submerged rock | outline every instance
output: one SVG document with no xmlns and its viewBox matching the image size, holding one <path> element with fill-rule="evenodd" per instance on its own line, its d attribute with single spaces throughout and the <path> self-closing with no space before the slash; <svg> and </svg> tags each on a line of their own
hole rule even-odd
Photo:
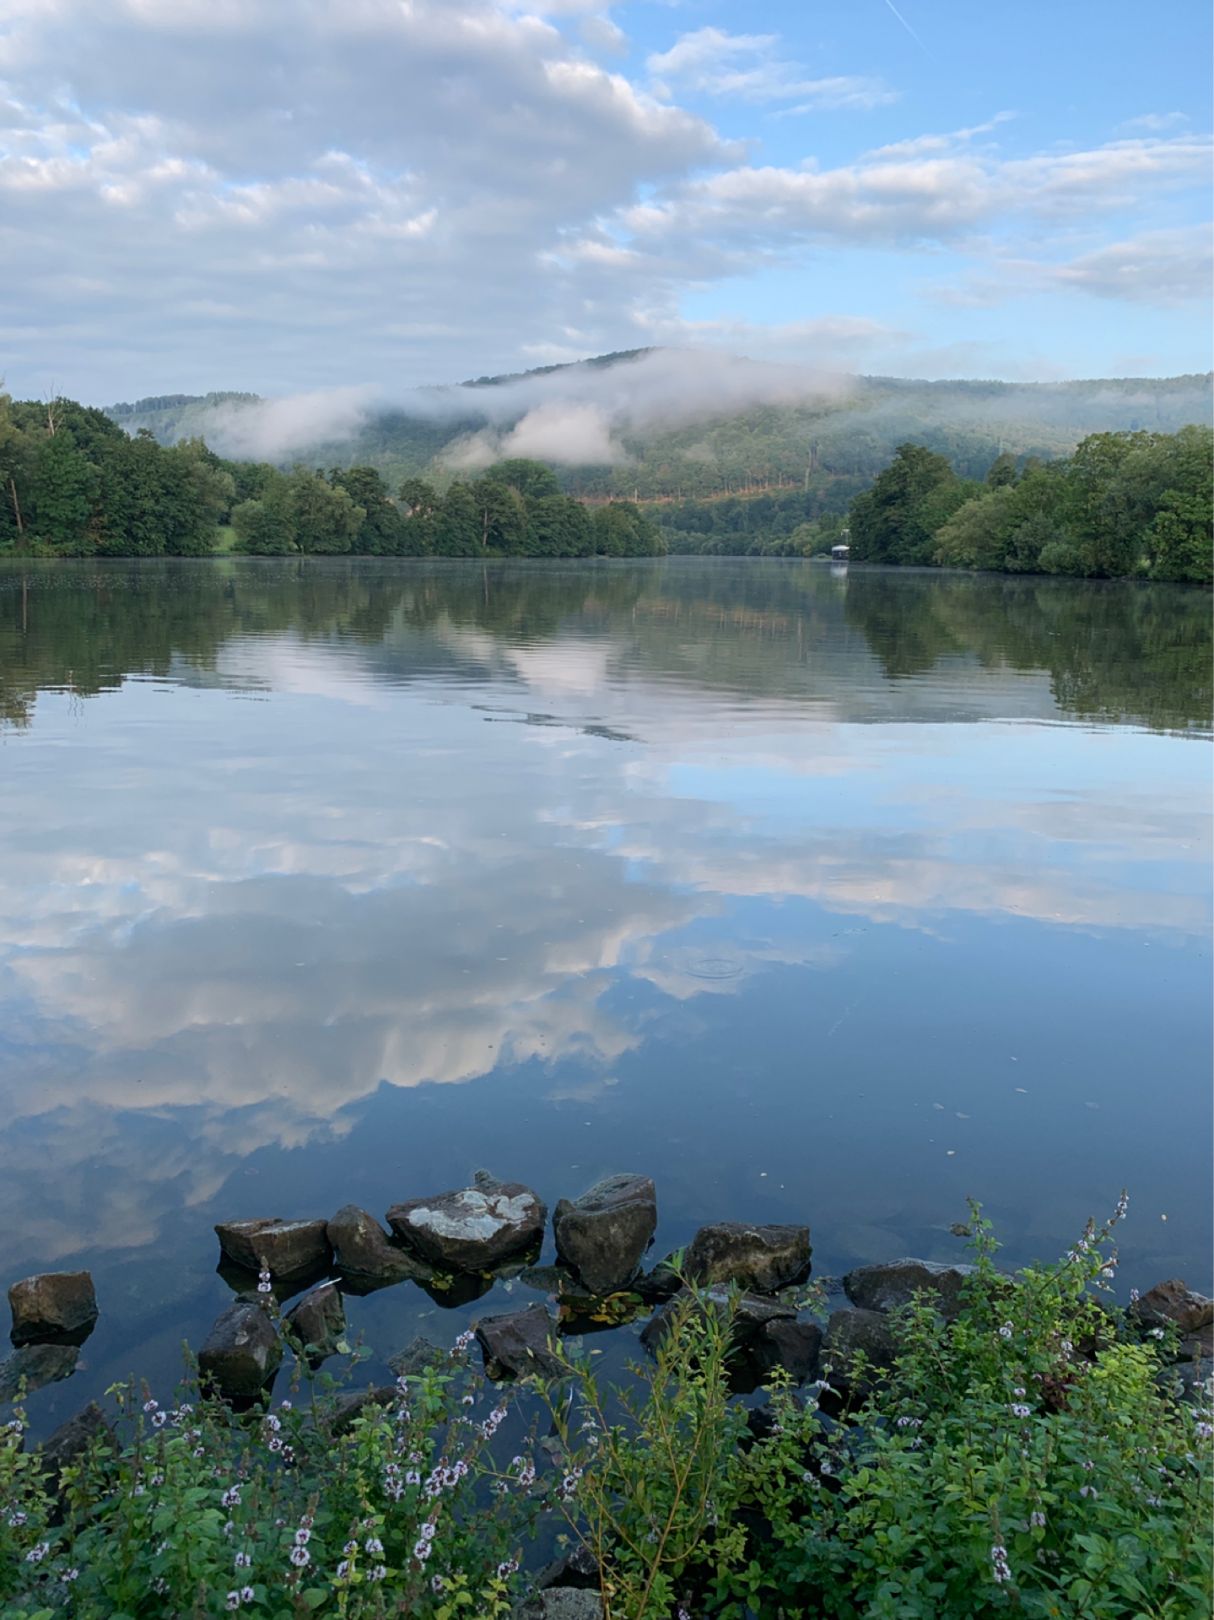
<svg viewBox="0 0 1214 1620">
<path fill-rule="evenodd" d="M 1182 1279 L 1170 1279 L 1155 1286 L 1129 1307 L 1129 1316 L 1145 1329 L 1174 1325 L 1182 1337 L 1195 1334 L 1214 1323 L 1214 1300 L 1190 1290 Z"/>
<path fill-rule="evenodd" d="M 426 1370 L 450 1367 L 451 1353 L 424 1336 L 418 1336 L 403 1350 L 388 1358 L 388 1365 L 397 1376 L 414 1376 Z"/>
<path fill-rule="evenodd" d="M 845 1292 L 854 1305 L 866 1310 L 891 1311 L 909 1305 L 917 1293 L 930 1294 L 935 1309 L 951 1321 L 960 1311 L 962 1289 L 967 1279 L 976 1274 L 976 1267 L 966 1264 L 941 1264 L 914 1258 L 904 1258 L 891 1262 L 861 1266 L 848 1272 L 842 1279 Z"/>
<path fill-rule="evenodd" d="M 325 1269 L 331 1261 L 331 1251 L 324 1220 L 285 1220 L 278 1217 L 218 1223 L 214 1228 L 224 1254 L 236 1265 L 255 1273 L 267 1267 L 273 1277 L 284 1278 L 307 1275 Z"/>
<path fill-rule="evenodd" d="M 103 1442 L 112 1450 L 117 1451 L 118 1445 L 114 1431 L 96 1402 L 91 1402 L 53 1432 L 41 1446 L 38 1453 L 44 1473 L 47 1489 L 55 1496 L 60 1495 L 64 1470 L 82 1461 L 96 1444 Z"/>
<path fill-rule="evenodd" d="M 434 1265 L 456 1272 L 484 1272 L 541 1242 L 546 1220 L 546 1207 L 534 1191 L 518 1183 L 500 1183 L 483 1176 L 476 1186 L 403 1202 L 388 1210 L 387 1219 L 395 1235 Z"/>
<path fill-rule="evenodd" d="M 346 1319 L 342 1297 L 335 1283 L 326 1282 L 303 1297 L 285 1316 L 285 1325 L 307 1354 L 308 1361 L 315 1366 L 334 1353 L 345 1331 Z"/>
<path fill-rule="evenodd" d="M 396 1398 L 397 1392 L 393 1386 L 370 1386 L 338 1397 L 331 1408 L 327 1421 L 328 1433 L 341 1434 L 348 1432 L 363 1413 L 374 1407 L 385 1408 Z"/>
<path fill-rule="evenodd" d="M 0 1402 L 14 1401 L 23 1388 L 29 1393 L 70 1376 L 77 1368 L 79 1353 L 77 1346 L 44 1343 L 21 1347 L 0 1364 Z"/>
<path fill-rule="evenodd" d="M 629 1286 L 656 1229 L 656 1191 L 651 1178 L 623 1173 L 600 1181 L 575 1200 L 561 1199 L 555 1208 L 553 1226 L 558 1259 L 571 1269 L 590 1292 L 601 1297 Z"/>
<path fill-rule="evenodd" d="M 16 1282 L 7 1290 L 13 1319 L 10 1339 L 17 1346 L 39 1343 L 80 1344 L 91 1332 L 99 1315 L 93 1281 L 88 1271 L 41 1273 Z"/>
<path fill-rule="evenodd" d="M 533 1304 L 521 1310 L 483 1318 L 475 1326 L 476 1336 L 483 1353 L 486 1375 L 494 1380 L 538 1374 L 542 1377 L 560 1377 L 569 1370 L 555 1351 L 555 1322 L 543 1305 Z"/>
<path fill-rule="evenodd" d="M 260 1305 L 248 1300 L 237 1300 L 217 1318 L 198 1356 L 199 1372 L 203 1381 L 211 1383 L 224 1398 L 251 1398 L 257 1396 L 273 1379 L 282 1360 L 282 1346 L 270 1316 Z"/>
<path fill-rule="evenodd" d="M 699 1228 L 686 1253 L 685 1268 L 688 1278 L 703 1283 L 733 1282 L 745 1289 L 771 1294 L 786 1286 L 804 1281 L 810 1273 L 811 1255 L 809 1227 L 797 1225 L 753 1225 L 737 1222 L 720 1222 Z"/>
<path fill-rule="evenodd" d="M 336 1264 L 345 1277 L 374 1288 L 409 1280 L 425 1283 L 433 1279 L 434 1272 L 432 1267 L 393 1244 L 373 1216 L 359 1207 L 351 1204 L 342 1207 L 326 1225 L 326 1237 L 334 1252 Z"/>
</svg>

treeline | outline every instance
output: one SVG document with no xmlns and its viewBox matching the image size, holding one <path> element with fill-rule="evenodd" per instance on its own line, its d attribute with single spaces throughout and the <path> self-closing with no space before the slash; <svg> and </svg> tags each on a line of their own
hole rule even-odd
<svg viewBox="0 0 1214 1620">
<path fill-rule="evenodd" d="M 658 555 L 666 548 L 655 524 L 633 503 L 615 500 L 593 510 L 563 493 L 550 468 L 527 460 L 502 461 L 471 482 L 454 482 L 441 494 L 423 479 L 407 478 L 394 494 L 373 467 L 336 468 L 327 473 L 301 466 L 287 473 L 266 464 L 224 461 L 197 438 L 164 447 L 146 430 L 131 437 L 105 413 L 70 401 L 18 402 L 0 394 L 0 553 L 73 556 L 202 556 L 215 550 L 225 529 L 227 544 L 260 555 L 323 554 L 561 557 Z"/>
<path fill-rule="evenodd" d="M 1214 434 L 1209 427 L 1189 426 L 1172 435 L 1148 432 L 1102 433 L 1086 437 L 1070 456 L 1043 463 L 1030 459 L 1022 465 L 1006 452 L 995 459 L 981 484 L 959 478 L 947 458 L 918 445 L 904 444 L 870 489 L 853 500 L 848 517 L 852 559 L 900 565 L 931 565 L 1102 578 L 1136 577 L 1209 583 L 1214 573 L 1211 525 L 1214 514 Z"/>
<path fill-rule="evenodd" d="M 442 494 L 421 478 L 405 478 L 394 499 L 380 474 L 371 467 L 333 468 L 326 476 L 302 467 L 285 474 L 265 465 L 245 472 L 258 486 L 232 510 L 231 521 L 241 549 L 253 554 L 356 553 L 383 556 L 636 557 L 658 555 L 666 549 L 656 525 L 633 503 L 615 500 L 593 510 L 563 493 L 551 469 L 537 462 L 519 459 L 499 462 L 473 482 L 454 481 Z"/>
</svg>

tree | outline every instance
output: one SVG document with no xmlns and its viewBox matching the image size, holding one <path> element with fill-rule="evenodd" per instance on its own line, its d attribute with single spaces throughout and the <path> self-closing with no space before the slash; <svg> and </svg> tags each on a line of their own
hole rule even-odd
<svg viewBox="0 0 1214 1620">
<path fill-rule="evenodd" d="M 613 501 L 596 509 L 593 521 L 594 545 L 596 553 L 607 556 L 643 556 L 660 555 L 664 549 L 660 532 L 639 506 L 627 501 Z"/>
<path fill-rule="evenodd" d="M 851 553 L 858 560 L 909 564 L 929 562 L 934 541 L 934 526 L 944 521 L 966 495 L 946 458 L 915 444 L 901 444 L 892 463 L 877 477 L 871 490 L 853 501 L 849 517 Z"/>
<path fill-rule="evenodd" d="M 477 504 L 467 484 L 453 483 L 440 504 L 434 520 L 435 552 L 440 555 L 457 557 L 477 555 L 481 548 L 481 516 Z"/>
<path fill-rule="evenodd" d="M 355 505 L 346 490 L 332 487 L 319 474 L 298 466 L 287 478 L 287 503 L 295 544 L 301 552 L 325 554 L 349 552 L 365 516 L 364 508 Z"/>
<path fill-rule="evenodd" d="M 364 517 L 356 538 L 356 548 L 359 552 L 380 555 L 399 554 L 403 548 L 406 524 L 402 514 L 389 498 L 387 487 L 378 471 L 365 465 L 346 469 L 334 469 L 330 474 L 330 483 L 347 494 L 355 506 L 363 510 Z"/>
<path fill-rule="evenodd" d="M 89 548 L 91 541 L 90 529 L 99 482 L 97 469 L 76 447 L 69 433 L 56 431 L 43 436 L 34 453 L 26 507 L 28 522 L 34 533 L 56 550 L 77 552 Z"/>
<path fill-rule="evenodd" d="M 544 464 L 530 459 L 516 458 L 495 463 L 486 470 L 484 478 L 513 489 L 528 500 L 557 495 L 561 493 L 559 482 L 551 468 Z"/>
</svg>

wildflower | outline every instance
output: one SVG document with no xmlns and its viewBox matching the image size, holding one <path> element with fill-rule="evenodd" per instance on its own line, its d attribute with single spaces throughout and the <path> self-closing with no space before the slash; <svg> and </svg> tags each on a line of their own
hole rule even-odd
<svg viewBox="0 0 1214 1620">
<path fill-rule="evenodd" d="M 1088 1498 L 1095 1498 L 1099 1494 L 1095 1487 L 1087 1485 L 1080 1487 L 1079 1493 L 1081 1497 Z"/>
<path fill-rule="evenodd" d="M 290 1551 L 289 1558 L 291 1564 L 298 1568 L 304 1568 L 310 1563 L 310 1555 L 307 1550 L 306 1546 L 297 1543 Z"/>
<path fill-rule="evenodd" d="M 423 1538 L 419 1538 L 413 1549 L 413 1556 L 420 1562 L 424 1564 L 431 1555 L 432 1545 L 428 1539 Z"/>
<path fill-rule="evenodd" d="M 1010 1409 L 1013 1415 L 1018 1418 L 1028 1418 L 1031 1414 L 1031 1407 L 1026 1404 L 1017 1402 L 1011 1405 Z"/>
<path fill-rule="evenodd" d="M 45 1557 L 49 1551 L 49 1542 L 39 1542 L 29 1549 L 25 1556 L 25 1561 L 34 1564 L 40 1563 Z"/>
<path fill-rule="evenodd" d="M 158 1472 L 151 1475 L 149 1482 L 154 1488 L 165 1483 L 165 1476 L 163 1472 Z"/>
<path fill-rule="evenodd" d="M 7 1517 L 7 1522 L 10 1527 L 19 1527 L 24 1526 L 27 1521 L 27 1514 L 21 1510 L 11 1510 Z"/>
<path fill-rule="evenodd" d="M 149 1398 L 143 1405 L 142 1411 L 148 1415 L 154 1414 L 159 1408 L 159 1403 L 154 1399 Z"/>
<path fill-rule="evenodd" d="M 301 1547 L 306 1546 L 310 1538 L 311 1532 L 309 1528 L 302 1527 L 294 1533 L 294 1542 L 296 1546 Z"/>
<path fill-rule="evenodd" d="M 1153 1507 L 1159 1507 L 1163 1505 L 1163 1499 L 1157 1495 L 1148 1495 L 1144 1498 L 1147 1504 Z"/>
<path fill-rule="evenodd" d="M 153 1427 L 158 1429 L 162 1427 L 167 1420 L 167 1416 L 165 1412 L 158 1410 L 151 1414 L 151 1420 Z"/>
<path fill-rule="evenodd" d="M 259 1273 L 258 1289 L 258 1293 L 264 1295 L 272 1293 L 271 1271 L 263 1265 Z"/>
<path fill-rule="evenodd" d="M 1157 1340 L 1162 1340 L 1165 1336 L 1165 1330 L 1160 1327 L 1156 1327 L 1149 1330 L 1149 1336 Z"/>
<path fill-rule="evenodd" d="M 461 1405 L 470 1406 L 474 1404 L 475 1398 L 471 1393 L 465 1393 L 461 1399 Z"/>
<path fill-rule="evenodd" d="M 1140 1291 L 1136 1288 L 1131 1288 L 1129 1298 L 1131 1304 L 1134 1304 L 1138 1302 L 1140 1298 Z"/>
<path fill-rule="evenodd" d="M 281 1430 L 281 1421 L 275 1414 L 267 1414 L 264 1420 L 266 1426 L 276 1433 Z"/>
<path fill-rule="evenodd" d="M 1128 1209 L 1129 1199 L 1128 1191 L 1123 1190 L 1120 1196 L 1115 1210 L 1114 1219 L 1118 1220 L 1124 1217 Z"/>
<path fill-rule="evenodd" d="M 1091 1460 L 1084 1459 L 1082 1465 L 1084 1471 L 1089 1472 L 1093 1471 L 1094 1465 Z"/>
<path fill-rule="evenodd" d="M 433 1521 L 426 1521 L 421 1527 L 419 1533 L 421 1539 L 428 1542 L 434 1539 L 436 1532 L 436 1527 Z"/>
<path fill-rule="evenodd" d="M 339 1561 L 336 1567 L 336 1579 L 341 1580 L 347 1579 L 350 1569 L 350 1561 L 346 1559 Z"/>
<path fill-rule="evenodd" d="M 348 1555 L 353 1555 L 357 1553 L 359 1549 L 359 1543 L 355 1540 L 351 1538 L 343 1547 L 343 1552 Z"/>
<path fill-rule="evenodd" d="M 251 1555 L 242 1551 L 237 1551 L 234 1558 L 234 1567 L 237 1569 L 251 1567 L 252 1562 Z"/>
<path fill-rule="evenodd" d="M 230 1611 L 236 1610 L 240 1607 L 241 1601 L 239 1590 L 232 1590 L 227 1593 L 225 1601 L 225 1608 Z"/>
<path fill-rule="evenodd" d="M 415 1469 L 409 1469 L 404 1476 L 406 1486 L 419 1486 L 421 1483 L 421 1476 L 419 1471 Z"/>
<path fill-rule="evenodd" d="M 225 1537 L 231 1536 L 234 1531 L 234 1521 L 230 1520 L 224 1524 L 222 1532 Z"/>
<path fill-rule="evenodd" d="M 1068 1339 L 1062 1339 L 1060 1346 L 1063 1354 L 1068 1357 L 1073 1353 L 1074 1347 L 1072 1342 Z"/>
<path fill-rule="evenodd" d="M 1013 1335 L 1013 1325 L 1009 1322 L 1005 1322 L 998 1330 L 999 1336 L 1005 1340 L 1010 1340 Z"/>
<path fill-rule="evenodd" d="M 79 1570 L 75 1567 L 70 1567 L 62 1572 L 60 1576 L 61 1581 L 67 1584 L 71 1584 L 77 1580 L 79 1576 Z"/>
<path fill-rule="evenodd" d="M 1001 1583 L 1010 1579 L 1011 1573 L 1006 1547 L 997 1544 L 992 1546 L 990 1554 L 992 1565 L 992 1574 L 995 1581 Z"/>
<path fill-rule="evenodd" d="M 1035 1510 L 1030 1513 L 1029 1523 L 1031 1528 L 1044 1528 L 1046 1524 L 1046 1516 L 1044 1512 Z"/>
<path fill-rule="evenodd" d="M 280 1402 L 280 1410 L 284 1411 L 288 1411 L 292 1410 L 292 1403 L 290 1399 L 285 1399 Z"/>
<path fill-rule="evenodd" d="M 267 1443 L 268 1450 L 273 1453 L 277 1453 L 281 1451 L 283 1447 L 283 1441 L 277 1436 L 272 1436 Z"/>
<path fill-rule="evenodd" d="M 1014 1387 L 1013 1392 L 1014 1396 L 1021 1398 L 1026 1395 L 1026 1389 L 1023 1387 Z"/>
<path fill-rule="evenodd" d="M 224 1492 L 221 1498 L 221 1505 L 225 1507 L 238 1506 L 241 1501 L 240 1487 L 237 1485 L 230 1488 Z"/>
<path fill-rule="evenodd" d="M 897 1426 L 904 1428 L 908 1427 L 913 1428 L 918 1428 L 922 1426 L 922 1419 L 910 1416 L 900 1416 L 897 1420 Z"/>
<path fill-rule="evenodd" d="M 473 1330 L 466 1330 L 459 1334 L 454 1343 L 454 1351 L 457 1353 L 462 1353 L 467 1350 L 475 1338 L 475 1334 Z"/>
<path fill-rule="evenodd" d="M 1214 1436 L 1214 1428 L 1209 1421 L 1202 1420 L 1198 1420 L 1195 1426 L 1196 1434 L 1200 1439 L 1207 1440 Z"/>
<path fill-rule="evenodd" d="M 379 1582 L 384 1580 L 387 1575 L 387 1569 L 383 1564 L 379 1564 L 372 1567 L 368 1570 L 367 1579 L 372 1582 Z"/>
<path fill-rule="evenodd" d="M 431 1589 L 434 1594 L 439 1595 L 445 1590 L 446 1582 L 442 1575 L 436 1574 L 431 1578 Z"/>
<path fill-rule="evenodd" d="M 374 1536 L 367 1539 L 363 1546 L 368 1555 L 380 1554 L 384 1551 L 382 1542 L 379 1538 Z"/>
<path fill-rule="evenodd" d="M 498 1564 L 496 1573 L 499 1579 L 506 1579 L 511 1575 L 516 1572 L 519 1566 L 516 1560 L 506 1560 Z"/>
</svg>

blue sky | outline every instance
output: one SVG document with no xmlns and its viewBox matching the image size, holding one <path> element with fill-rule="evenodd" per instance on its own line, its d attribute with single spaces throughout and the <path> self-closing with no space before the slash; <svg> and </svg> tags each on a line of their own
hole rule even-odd
<svg viewBox="0 0 1214 1620">
<path fill-rule="evenodd" d="M 54 387 L 93 400 L 234 386 L 269 393 L 409 386 L 650 344 L 717 349 L 839 372 L 1030 378 L 1173 373 L 1210 367 L 1210 9 L 1204 1 L 1027 3 L 1000 8 L 955 0 L 634 0 L 139 0 L 0 0 L 0 374 L 18 395 Z"/>
</svg>

